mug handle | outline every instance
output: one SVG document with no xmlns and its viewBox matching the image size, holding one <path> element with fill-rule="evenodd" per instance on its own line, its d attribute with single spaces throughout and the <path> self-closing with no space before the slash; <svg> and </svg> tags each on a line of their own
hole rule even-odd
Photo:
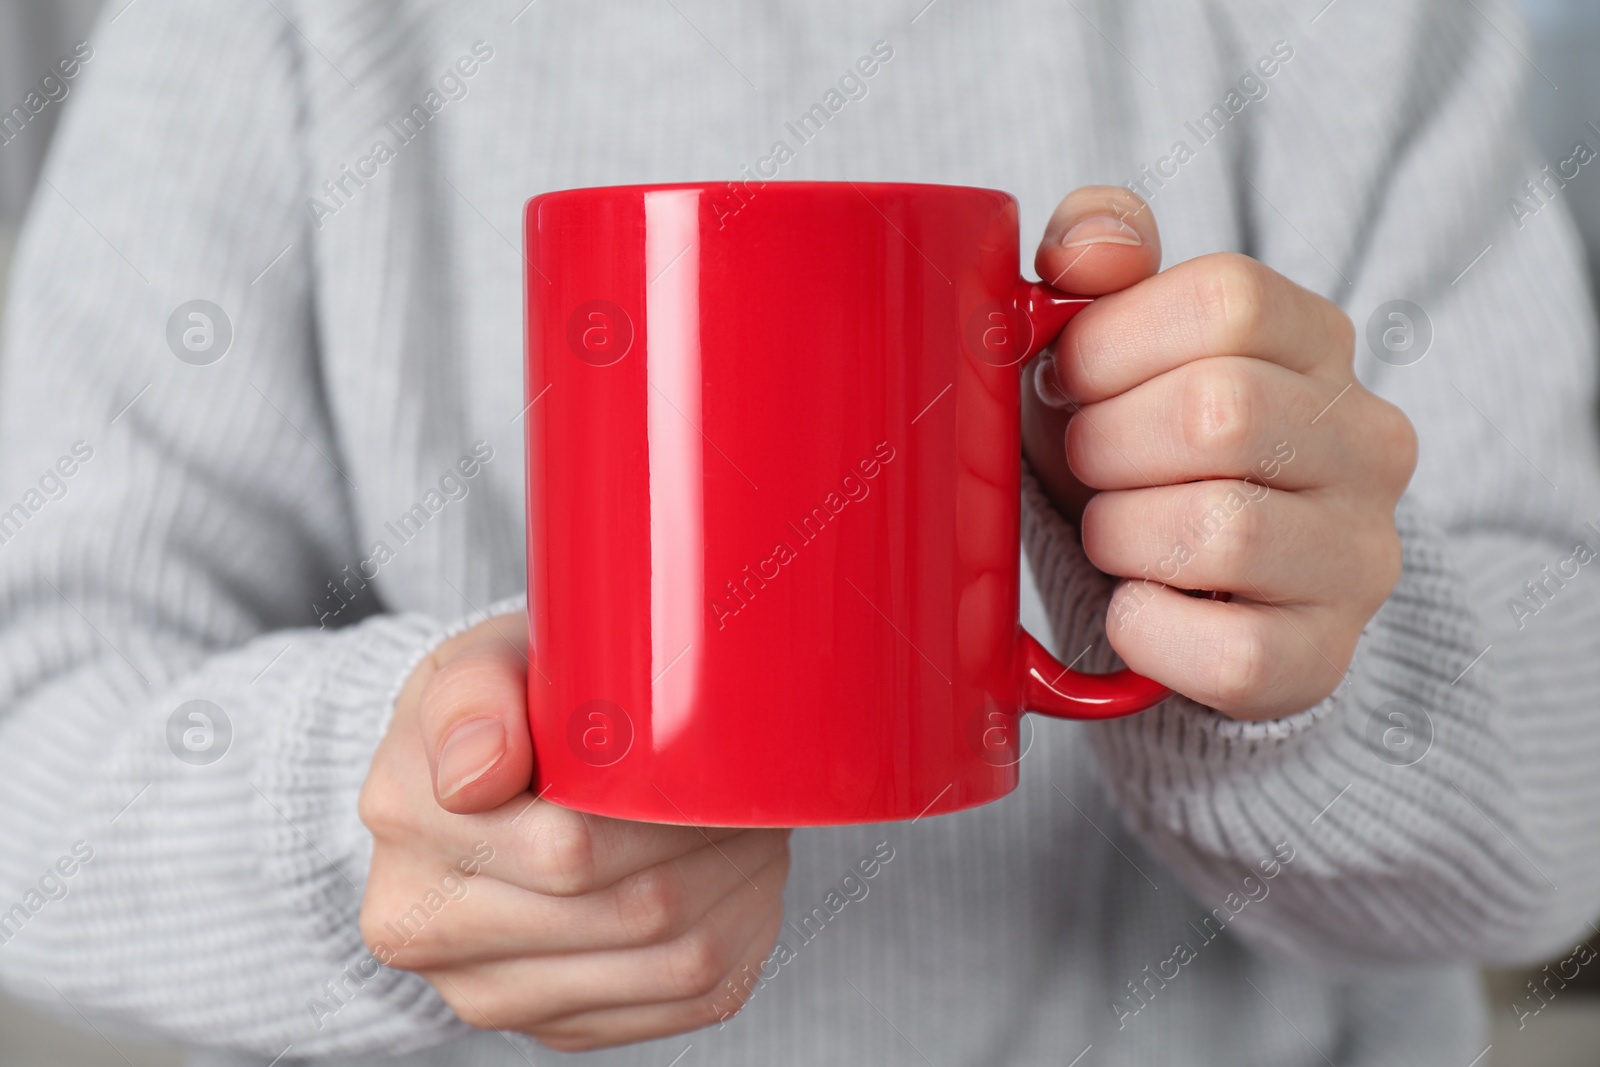
<svg viewBox="0 0 1600 1067">
<path fill-rule="evenodd" d="M 1019 625 L 1013 651 L 1020 706 L 1025 709 L 1060 718 L 1084 720 L 1116 718 L 1144 710 L 1171 696 L 1171 690 L 1126 668 L 1106 674 L 1087 674 L 1062 665 L 1043 645 Z M 1024 353 L 1016 365 L 1020 368 L 1056 339 L 1069 320 L 1092 300 L 1068 295 L 1041 283 L 1019 280 L 1013 292 L 1014 321 L 1025 332 L 1017 349 Z"/>
</svg>

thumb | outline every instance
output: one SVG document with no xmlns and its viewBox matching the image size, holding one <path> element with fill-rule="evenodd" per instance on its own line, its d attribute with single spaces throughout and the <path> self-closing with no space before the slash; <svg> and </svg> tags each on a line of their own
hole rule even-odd
<svg viewBox="0 0 1600 1067">
<path fill-rule="evenodd" d="M 1118 291 L 1158 272 L 1161 258 L 1159 233 L 1150 207 L 1140 196 L 1121 186 L 1083 186 L 1064 198 L 1053 213 L 1035 257 L 1035 268 L 1042 281 L 1058 289 L 1087 297 Z"/>
<path fill-rule="evenodd" d="M 421 693 L 418 721 L 432 776 L 435 796 L 443 809 L 460 814 L 480 813 L 501 806 L 529 788 L 533 769 L 533 751 L 527 718 L 526 673 L 527 626 L 525 613 L 492 618 L 443 644 L 433 657 L 436 668 Z"/>
</svg>

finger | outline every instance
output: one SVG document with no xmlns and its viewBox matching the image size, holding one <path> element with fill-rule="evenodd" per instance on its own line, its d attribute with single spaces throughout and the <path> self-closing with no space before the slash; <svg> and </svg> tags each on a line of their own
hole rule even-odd
<svg viewBox="0 0 1600 1067">
<path fill-rule="evenodd" d="M 462 816 L 443 809 L 429 797 L 430 787 L 419 782 L 427 773 L 420 752 L 412 775 L 402 762 L 376 786 L 370 780 L 362 795 L 362 817 L 376 835 L 414 849 L 425 844 L 436 858 L 449 862 L 486 843 L 494 849 L 496 878 L 521 889 L 552 896 L 575 896 L 598 891 L 633 873 L 704 847 L 716 848 L 722 840 L 744 831 L 739 828 L 700 827 L 634 822 L 577 812 L 525 791 L 490 811 Z"/>
<path fill-rule="evenodd" d="M 492 813 L 490 840 L 495 843 L 504 862 L 497 862 L 496 876 L 501 880 L 530 891 L 551 896 L 574 896 L 597 892 L 634 873 L 704 848 L 716 853 L 726 839 L 744 831 L 737 828 L 698 827 L 636 822 L 578 812 L 526 795 Z"/>
<path fill-rule="evenodd" d="M 1261 360 L 1244 357 L 1213 357 L 1187 364 L 1100 402 L 1085 406 L 1071 419 L 1066 432 L 1066 455 L 1073 474 L 1087 485 L 1102 490 L 1127 489 L 1210 478 L 1247 479 L 1286 490 L 1345 482 L 1353 471 L 1366 470 L 1382 442 L 1364 430 L 1360 412 L 1369 394 L 1358 386 L 1340 399 L 1346 418 L 1316 418 L 1334 391 L 1311 378 Z"/>
<path fill-rule="evenodd" d="M 1329 506 L 1315 495 L 1278 491 L 1259 484 L 1227 480 L 1211 480 L 1180 485 L 1100 493 L 1088 505 L 1082 519 L 1082 539 L 1087 558 L 1102 572 L 1132 579 L 1152 580 L 1182 590 L 1224 591 L 1242 598 L 1301 605 L 1331 604 L 1357 598 L 1368 601 L 1387 594 L 1377 590 L 1381 576 L 1363 562 L 1383 558 L 1384 546 L 1377 541 L 1393 536 L 1392 524 L 1379 522 L 1335 526 L 1328 522 Z M 1362 595 L 1369 584 L 1373 594 Z"/>
<path fill-rule="evenodd" d="M 484 812 L 500 806 L 527 789 L 532 776 L 533 755 L 526 710 L 526 625 L 522 614 L 487 620 L 435 655 L 439 665 L 421 692 L 418 720 L 437 801 L 445 810 L 462 814 Z"/>
<path fill-rule="evenodd" d="M 1123 582 L 1113 596 L 1107 629 L 1109 642 L 1131 669 L 1235 719 L 1255 720 L 1283 717 L 1320 703 L 1340 684 L 1351 660 L 1360 626 L 1345 625 L 1332 609 L 1273 605 L 1242 600 L 1216 601 L 1191 597 L 1155 582 Z"/>
<path fill-rule="evenodd" d="M 1055 370 L 1061 391 L 1076 404 L 1092 403 L 1113 396 L 1184 364 L 1211 356 L 1254 356 L 1306 374 L 1319 370 L 1327 379 L 1351 380 L 1355 329 L 1346 315 L 1335 305 L 1248 257 L 1222 252 L 1181 263 L 1131 289 L 1102 297 L 1074 316 L 1057 342 Z"/>
<path fill-rule="evenodd" d="M 1085 186 L 1068 195 L 1054 210 L 1036 254 L 1035 267 L 1041 279 L 1051 286 L 1076 294 L 1095 296 L 1123 289 L 1159 270 L 1161 255 L 1159 232 L 1147 202 L 1123 186 Z"/>
<path fill-rule="evenodd" d="M 369 897 L 368 908 L 379 931 L 386 933 L 387 965 L 407 970 L 458 968 L 469 964 L 551 954 L 628 948 L 665 942 L 683 934 L 729 894 L 742 888 L 787 848 L 789 831 L 764 829 L 741 832 L 721 843 L 721 851 L 705 848 L 633 874 L 602 891 L 577 898 L 558 898 L 526 891 L 495 878 L 492 863 L 487 877 L 443 882 L 438 868 L 416 861 L 393 873 L 381 900 Z M 431 913 L 427 907 L 428 893 L 445 885 L 445 902 Z"/>
<path fill-rule="evenodd" d="M 1158 272 L 1161 258 L 1160 236 L 1152 213 L 1141 197 L 1120 186 L 1089 186 L 1073 192 L 1056 207 L 1035 257 L 1035 267 L 1043 281 L 1071 292 L 1094 296 L 1121 290 Z M 1054 502 L 1068 517 L 1076 517 L 1091 492 L 1071 474 L 1060 444 L 1070 412 L 1052 395 L 1053 406 L 1042 401 L 1034 386 L 1040 381 L 1055 381 L 1053 351 L 1047 350 L 1025 368 L 1022 413 L 1023 446 L 1031 467 Z"/>
<path fill-rule="evenodd" d="M 725 1021 L 740 1011 L 757 989 L 772 946 L 783 923 L 782 909 L 774 910 L 737 965 L 714 992 L 707 996 L 635 1007 L 600 1009 L 552 1020 L 536 1029 L 533 1035 L 544 1044 L 560 1051 L 578 1051 L 675 1035 Z"/>
<path fill-rule="evenodd" d="M 773 910 L 781 907 L 781 887 L 788 872 L 787 854 L 777 857 L 755 875 L 770 888 L 761 892 L 746 885 L 729 894 L 683 935 L 662 944 L 639 948 L 515 959 L 425 973 L 436 985 L 448 978 L 495 1028 L 529 1031 L 551 1020 L 592 1010 L 708 997 L 720 987 L 752 941 L 766 928 Z"/>
</svg>

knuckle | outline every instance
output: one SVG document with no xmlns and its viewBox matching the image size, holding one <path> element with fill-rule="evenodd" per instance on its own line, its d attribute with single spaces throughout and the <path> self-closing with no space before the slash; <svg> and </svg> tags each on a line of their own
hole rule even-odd
<svg viewBox="0 0 1600 1067">
<path fill-rule="evenodd" d="M 415 941 L 401 943 L 397 946 L 389 947 L 383 962 L 385 966 L 393 969 L 419 973 L 436 968 L 444 961 L 436 954 L 421 949 Z"/>
<path fill-rule="evenodd" d="M 382 910 L 376 903 L 374 892 L 370 889 L 362 905 L 358 919 L 358 928 L 364 944 L 368 951 L 376 955 L 380 947 L 387 944 L 387 935 L 383 928 Z M 391 953 L 390 958 L 382 961 L 385 965 L 403 969 L 410 969 L 405 962 L 397 960 Z"/>
<path fill-rule="evenodd" d="M 1218 709 L 1227 710 L 1247 706 L 1255 702 L 1268 680 L 1268 652 L 1266 636 L 1260 624 L 1245 616 L 1237 621 L 1222 638 L 1214 660 L 1212 688 Z"/>
<path fill-rule="evenodd" d="M 375 762 L 358 795 L 358 818 L 377 840 L 389 840 L 406 834 L 410 828 L 410 811 L 405 798 L 405 792 L 398 778 L 382 766 L 381 759 Z"/>
<path fill-rule="evenodd" d="M 556 896 L 578 896 L 593 891 L 596 872 L 593 835 L 588 822 L 582 814 L 552 805 L 546 808 L 545 817 L 535 823 L 530 844 L 533 869 L 537 875 L 540 892 Z"/>
<path fill-rule="evenodd" d="M 426 907 L 414 904 L 409 910 L 392 912 L 386 921 L 406 931 L 406 936 L 389 945 L 390 966 L 412 971 L 424 971 L 447 964 L 459 949 L 459 943 L 438 928 L 440 921 L 436 916 L 429 922 Z"/>
<path fill-rule="evenodd" d="M 1381 411 L 1379 436 L 1398 484 L 1398 491 L 1403 491 L 1415 471 L 1419 454 L 1419 439 L 1415 428 L 1411 421 L 1399 407 L 1380 399 Z"/>
<path fill-rule="evenodd" d="M 1229 483 L 1219 483 L 1219 487 L 1209 486 L 1195 494 L 1195 503 L 1185 528 L 1196 531 L 1210 565 L 1207 569 L 1217 577 L 1246 578 L 1259 555 L 1265 531 L 1260 509 L 1250 506 L 1248 499 Z"/>
<path fill-rule="evenodd" d="M 1219 354 L 1233 354 L 1261 329 L 1266 314 L 1267 294 L 1261 266 L 1253 259 L 1238 253 L 1218 253 L 1204 258 L 1204 269 L 1198 272 L 1195 283 L 1195 301 L 1203 336 L 1209 340 L 1213 350 Z"/>
<path fill-rule="evenodd" d="M 406 971 L 422 971 L 436 965 L 448 949 L 434 923 L 429 921 L 435 917 L 417 899 L 405 904 L 407 894 L 405 886 L 376 873 L 371 880 L 359 914 L 358 923 L 364 943 L 377 959 L 386 966 Z"/>
<path fill-rule="evenodd" d="M 679 880 L 666 868 L 659 866 L 636 873 L 619 886 L 618 903 L 620 925 L 629 938 L 635 942 L 650 943 L 664 939 L 675 930 L 685 905 Z"/>
<path fill-rule="evenodd" d="M 482 1007 L 486 997 L 482 995 L 469 999 L 458 987 L 457 980 L 431 981 L 439 996 L 459 1019 L 475 1029 L 487 1031 L 496 1030 L 504 1028 L 492 1014 L 486 1014 L 486 1009 Z"/>
<path fill-rule="evenodd" d="M 1214 360 L 1205 360 L 1189 366 L 1182 388 L 1180 422 L 1185 443 L 1192 456 L 1201 461 L 1224 462 L 1237 458 L 1248 445 L 1253 428 L 1253 420 L 1261 406 L 1260 387 L 1254 376 L 1238 364 Z"/>
<path fill-rule="evenodd" d="M 1382 531 L 1372 552 L 1370 563 L 1366 566 L 1373 589 L 1373 593 L 1370 602 L 1362 606 L 1374 613 L 1392 594 L 1400 578 L 1403 566 L 1403 544 L 1398 532 L 1392 524 Z"/>
<path fill-rule="evenodd" d="M 1357 336 L 1355 324 L 1343 308 L 1329 302 L 1331 313 L 1329 317 L 1329 343 L 1340 358 L 1340 366 L 1347 368 L 1353 366 Z"/>
<path fill-rule="evenodd" d="M 675 999 L 687 999 L 706 996 L 716 990 L 729 968 L 710 924 L 704 924 L 683 935 L 671 944 L 667 959 L 670 981 L 675 992 Z"/>
</svg>

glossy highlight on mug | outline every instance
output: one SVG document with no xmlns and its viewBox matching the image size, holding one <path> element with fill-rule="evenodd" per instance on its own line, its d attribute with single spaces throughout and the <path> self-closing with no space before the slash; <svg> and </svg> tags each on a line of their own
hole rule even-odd
<svg viewBox="0 0 1600 1067">
<path fill-rule="evenodd" d="M 987 803 L 1016 788 L 1026 709 L 1069 718 L 1106 718 L 1150 707 L 1167 691 L 1127 671 L 1097 677 L 1066 669 L 1019 626 L 1020 369 L 1089 301 L 1020 278 L 1016 200 L 999 190 L 927 185 L 770 182 L 724 227 L 713 183 L 572 190 L 536 196 L 526 207 L 527 397 L 528 480 L 530 713 L 541 795 L 575 809 L 631 819 L 708 825 L 789 826 L 914 819 Z"/>
</svg>

